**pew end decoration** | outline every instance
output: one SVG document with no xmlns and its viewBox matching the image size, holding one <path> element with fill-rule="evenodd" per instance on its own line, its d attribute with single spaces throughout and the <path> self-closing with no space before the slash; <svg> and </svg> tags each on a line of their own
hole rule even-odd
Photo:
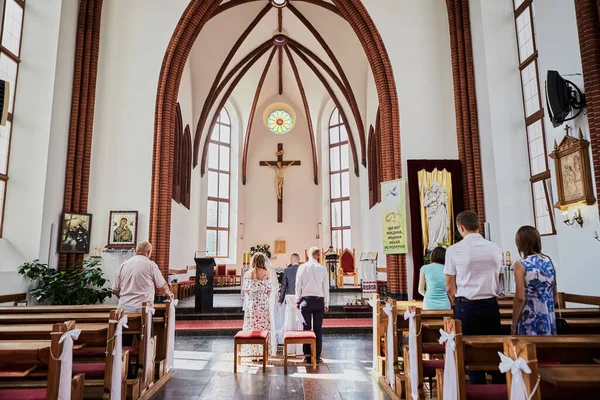
<svg viewBox="0 0 600 400">
<path fill-rule="evenodd" d="M 102 303 L 108 298 L 112 297 L 111 288 L 105 287 L 108 282 L 103 271 L 100 267 L 100 260 L 92 259 L 78 261 L 71 267 L 67 267 L 59 271 L 52 268 L 36 259 L 31 262 L 22 264 L 18 269 L 19 274 L 23 275 L 32 281 L 34 287 L 30 291 L 31 298 L 43 304 L 58 305 L 84 305 Z"/>
</svg>

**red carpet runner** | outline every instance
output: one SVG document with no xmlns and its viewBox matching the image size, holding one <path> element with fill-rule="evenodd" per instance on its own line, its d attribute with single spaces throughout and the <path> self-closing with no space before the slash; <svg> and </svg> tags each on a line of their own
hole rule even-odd
<svg viewBox="0 0 600 400">
<path fill-rule="evenodd" d="M 243 325 L 243 320 L 199 320 L 197 321 L 176 321 L 176 330 L 182 331 L 191 330 L 241 330 Z M 346 327 L 351 328 L 368 328 L 372 327 L 372 319 L 368 318 L 362 319 L 325 319 L 323 323 L 323 328 L 342 328 Z"/>
</svg>

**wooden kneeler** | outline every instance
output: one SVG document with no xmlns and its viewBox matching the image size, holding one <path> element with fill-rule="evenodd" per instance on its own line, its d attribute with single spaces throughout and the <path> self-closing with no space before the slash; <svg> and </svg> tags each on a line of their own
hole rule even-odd
<svg viewBox="0 0 600 400">
<path fill-rule="evenodd" d="M 317 367 L 316 352 L 316 334 L 312 331 L 286 331 L 284 334 L 284 374 L 287 374 L 288 364 L 288 355 L 287 351 L 288 345 L 293 344 L 309 344 L 311 347 L 311 358 L 312 366 L 315 371 Z"/>
</svg>

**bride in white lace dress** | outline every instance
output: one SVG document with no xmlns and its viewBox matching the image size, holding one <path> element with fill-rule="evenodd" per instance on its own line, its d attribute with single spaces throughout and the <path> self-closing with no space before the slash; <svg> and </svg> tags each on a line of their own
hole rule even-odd
<svg viewBox="0 0 600 400">
<path fill-rule="evenodd" d="M 267 269 L 266 258 L 262 253 L 255 253 L 251 260 L 250 270 L 246 274 L 244 278 L 244 284 L 245 300 L 246 304 L 244 318 L 243 331 L 271 331 L 271 326 L 270 297 L 272 289 L 272 283 L 269 273 Z M 262 358 L 263 349 L 261 345 L 242 345 L 241 356 L 257 356 L 257 358 Z"/>
</svg>

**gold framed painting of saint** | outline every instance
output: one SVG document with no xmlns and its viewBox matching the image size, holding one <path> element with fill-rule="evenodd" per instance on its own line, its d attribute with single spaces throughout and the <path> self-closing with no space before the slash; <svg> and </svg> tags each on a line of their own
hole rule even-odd
<svg viewBox="0 0 600 400">
<path fill-rule="evenodd" d="M 137 241 L 137 233 L 138 211 L 110 211 L 109 223 L 108 240 L 107 248 L 135 248 Z"/>
<path fill-rule="evenodd" d="M 61 228 L 59 244 L 59 253 L 74 253 L 85 254 L 89 253 L 92 214 L 70 213 L 62 213 Z"/>
<path fill-rule="evenodd" d="M 422 233 L 423 255 L 427 254 L 440 245 L 447 247 L 453 244 L 454 220 L 452 181 L 452 176 L 450 172 L 445 169 L 440 170 L 436 168 L 432 171 L 428 171 L 424 169 L 418 171 L 418 178 Z"/>
</svg>

